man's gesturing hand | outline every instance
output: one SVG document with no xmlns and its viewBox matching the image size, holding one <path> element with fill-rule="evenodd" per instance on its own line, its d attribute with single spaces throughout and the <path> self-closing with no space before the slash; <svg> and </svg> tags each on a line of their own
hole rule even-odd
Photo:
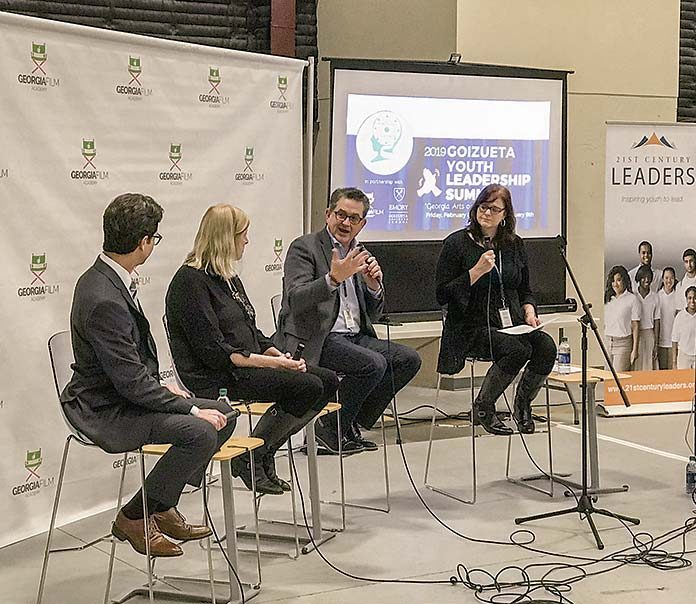
<svg viewBox="0 0 696 604">
<path fill-rule="evenodd" d="M 329 273 L 330 279 L 336 283 L 341 283 L 355 274 L 364 270 L 368 265 L 368 260 L 369 254 L 366 250 L 352 249 L 342 260 L 338 251 L 335 247 L 332 251 L 331 269 Z"/>
</svg>

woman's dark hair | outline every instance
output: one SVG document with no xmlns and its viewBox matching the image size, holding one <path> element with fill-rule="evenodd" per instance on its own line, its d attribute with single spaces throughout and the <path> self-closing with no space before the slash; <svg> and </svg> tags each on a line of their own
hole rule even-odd
<svg viewBox="0 0 696 604">
<path fill-rule="evenodd" d="M 497 184 L 492 184 L 485 187 L 479 194 L 469 212 L 469 221 L 468 228 L 476 240 L 480 242 L 484 239 L 482 230 L 477 218 L 477 211 L 479 206 L 489 201 L 492 196 L 503 201 L 505 208 L 505 218 L 499 225 L 496 235 L 493 240 L 493 244 L 497 247 L 497 245 L 506 242 L 512 242 L 515 238 L 515 233 L 516 221 L 510 191 L 504 186 Z"/>
<path fill-rule="evenodd" d="M 653 271 L 649 266 L 645 265 L 641 265 L 638 269 L 636 273 L 635 278 L 636 283 L 639 283 L 644 276 L 648 276 L 651 282 L 653 278 Z"/>
<path fill-rule="evenodd" d="M 144 237 L 154 235 L 163 216 L 163 208 L 151 197 L 137 193 L 126 193 L 116 197 L 105 210 L 103 217 L 103 230 L 104 236 L 103 251 L 121 254 L 126 254 L 135 250 Z"/>
<path fill-rule="evenodd" d="M 605 287 L 604 302 L 606 305 L 615 295 L 612 284 L 615 274 L 619 274 L 627 291 L 632 292 L 632 288 L 631 281 L 626 268 L 620 264 L 612 267 L 608 273 Z"/>
<path fill-rule="evenodd" d="M 685 299 L 688 298 L 689 293 L 693 291 L 696 296 L 696 286 L 690 286 L 684 291 Z"/>
<path fill-rule="evenodd" d="M 670 272 L 671 272 L 674 278 L 674 281 L 673 292 L 676 287 L 678 281 L 676 277 L 676 272 L 674 268 L 670 266 L 663 268 L 662 273 L 662 277 L 661 282 L 658 288 L 658 291 L 663 289 L 664 287 L 664 277 L 665 273 Z"/>
</svg>

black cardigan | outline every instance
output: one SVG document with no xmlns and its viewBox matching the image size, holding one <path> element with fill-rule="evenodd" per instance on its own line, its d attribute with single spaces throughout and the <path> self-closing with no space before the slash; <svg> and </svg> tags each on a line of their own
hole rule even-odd
<svg viewBox="0 0 696 604">
<path fill-rule="evenodd" d="M 487 330 L 489 323 L 494 330 L 502 327 L 498 311 L 502 306 L 499 273 L 495 268 L 471 285 L 468 271 L 477 263 L 485 248 L 474 240 L 467 228 L 453 233 L 446 238 L 438 261 L 436 276 L 436 294 L 438 302 L 446 309 L 446 314 L 438 363 L 438 373 L 453 374 L 461 371 L 468 355 L 472 352 L 472 344 L 478 332 Z M 501 250 L 496 250 L 497 266 L 502 267 L 503 287 L 507 304 L 514 325 L 525 323 L 522 304 L 535 304 L 529 284 L 527 257 L 522 239 L 516 235 L 514 240 L 503 245 Z M 490 293 L 490 306 L 487 311 Z"/>
<path fill-rule="evenodd" d="M 166 296 L 166 314 L 170 337 L 170 347 L 177 370 L 186 386 L 198 396 L 216 398 L 220 384 L 228 384 L 235 376 L 235 367 L 229 358 L 234 351 L 248 357 L 252 353 L 261 354 L 274 343 L 262 333 L 245 311 L 243 305 L 234 298 L 226 281 L 220 277 L 183 265 L 175 274 L 169 286 Z M 237 276 L 232 280 L 241 295 L 248 301 L 241 280 Z"/>
</svg>

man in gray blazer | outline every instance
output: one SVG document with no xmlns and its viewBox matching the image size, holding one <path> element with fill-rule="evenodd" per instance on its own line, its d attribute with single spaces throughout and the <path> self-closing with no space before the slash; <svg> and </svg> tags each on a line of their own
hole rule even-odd
<svg viewBox="0 0 696 604">
<path fill-rule="evenodd" d="M 340 188 L 332 193 L 326 213 L 326 227 L 320 231 L 300 237 L 291 244 L 284 264 L 283 297 L 275 341 L 281 350 L 295 350 L 299 341 L 305 344 L 304 356 L 307 361 L 335 371 L 343 376 L 339 388 L 339 396 L 344 453 L 352 453 L 377 449 L 376 444 L 361 438 L 360 427 L 371 429 L 395 394 L 415 376 L 421 365 L 420 356 L 411 348 L 377 339 L 372 324 L 383 313 L 384 299 L 381 269 L 376 259 L 356 241 L 356 237 L 365 225 L 370 204 L 366 195 L 357 188 Z M 321 420 L 316 431 L 320 444 L 330 452 L 337 453 L 336 419 L 333 414 Z"/>
<path fill-rule="evenodd" d="M 73 376 L 61 395 L 64 411 L 71 423 L 94 443 L 109 453 L 128 452 L 148 443 L 169 443 L 173 446 L 159 460 L 146 479 L 150 550 L 153 556 L 179 556 L 184 550 L 163 535 L 182 541 L 200 539 L 210 534 L 208 527 L 189 525 L 175 507 L 186 483 L 200 487 L 205 469 L 213 455 L 232 433 L 235 421 L 227 422 L 224 413 L 231 410 L 222 403 L 192 398 L 175 386 L 160 386 L 157 354 L 149 323 L 137 298 L 137 282 L 133 279 L 135 268 L 146 261 L 162 237 L 156 232 L 164 211 L 151 197 L 128 193 L 116 197 L 107 208 L 103 216 L 104 251 L 76 283 L 71 312 L 71 331 L 74 359 Z M 121 540 L 128 540 L 136 551 L 146 554 L 143 494 L 139 491 L 119 512 L 112 528 L 113 535 Z"/>
</svg>

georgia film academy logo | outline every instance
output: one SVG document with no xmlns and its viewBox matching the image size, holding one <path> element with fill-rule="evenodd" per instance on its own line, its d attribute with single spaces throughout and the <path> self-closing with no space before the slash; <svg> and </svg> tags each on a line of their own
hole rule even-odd
<svg viewBox="0 0 696 604">
<path fill-rule="evenodd" d="M 640 155 L 617 155 L 611 170 L 611 185 L 635 186 L 633 185 L 691 186 L 696 183 L 696 175 L 691 156 L 675 154 L 678 150 L 677 146 L 664 136 L 659 136 L 653 131 L 650 136 L 643 135 L 641 139 L 631 146 L 631 150 L 638 150 L 645 152 Z M 668 201 L 666 196 L 648 197 L 647 201 Z"/>
<path fill-rule="evenodd" d="M 159 173 L 159 180 L 168 181 L 172 184 L 178 185 L 192 178 L 192 172 L 183 171 L 179 164 L 182 158 L 182 147 L 181 143 L 170 143 L 169 152 L 169 158 L 171 165 L 168 171 L 163 171 Z"/>
<path fill-rule="evenodd" d="M 286 112 L 292 108 L 292 104 L 287 99 L 285 95 L 288 88 L 288 76 L 277 75 L 277 88 L 279 95 L 278 100 L 271 100 L 269 104 L 272 109 L 276 109 L 279 113 Z"/>
<path fill-rule="evenodd" d="M 235 173 L 235 180 L 244 182 L 242 184 L 252 184 L 255 182 L 264 180 L 265 176 L 263 173 L 254 171 L 252 164 L 254 161 L 254 147 L 245 147 L 245 151 L 244 158 L 245 166 L 242 172 Z"/>
<path fill-rule="evenodd" d="M 30 496 L 35 494 L 42 488 L 54 486 L 55 481 L 55 477 L 41 478 L 38 472 L 38 470 L 42 464 L 42 459 L 41 448 L 34 450 L 27 450 L 24 463 L 24 467 L 28 473 L 25 479 L 24 483 L 14 486 L 11 491 L 13 496 L 23 495 Z"/>
<path fill-rule="evenodd" d="M 17 79 L 20 84 L 26 84 L 31 85 L 33 90 L 43 91 L 50 87 L 56 87 L 60 86 L 60 78 L 50 77 L 45 69 L 45 65 L 48 59 L 45 42 L 32 42 L 31 47 L 31 60 L 33 64 L 33 68 L 30 74 L 22 73 L 18 74 Z"/>
<path fill-rule="evenodd" d="M 264 269 L 266 272 L 270 272 L 281 271 L 283 267 L 283 262 L 281 257 L 283 250 L 283 239 L 274 239 L 274 246 L 273 250 L 275 255 L 275 259 L 273 263 L 265 265 Z"/>
<path fill-rule="evenodd" d="M 141 57 L 129 55 L 128 62 L 127 71 L 130 77 L 129 82 L 125 85 L 117 85 L 115 88 L 115 93 L 128 96 L 131 100 L 141 100 L 143 97 L 152 96 L 152 89 L 144 87 L 141 83 L 139 78 L 141 77 L 142 73 Z"/>
<path fill-rule="evenodd" d="M 208 74 L 208 82 L 210 85 L 210 90 L 205 94 L 199 94 L 198 98 L 199 102 L 206 103 L 213 107 L 217 107 L 229 104 L 229 96 L 222 95 L 220 89 L 221 82 L 222 80 L 219 67 L 214 67 L 210 66 Z"/>
<path fill-rule="evenodd" d="M 96 147 L 94 139 L 82 139 L 82 143 L 81 154 L 85 163 L 80 170 L 72 170 L 69 177 L 74 180 L 82 180 L 84 184 L 94 184 L 100 180 L 109 179 L 109 171 L 98 170 L 94 161 L 96 157 L 97 153 Z"/>
<path fill-rule="evenodd" d="M 405 122 L 395 113 L 389 110 L 382 110 L 368 116 L 359 127 L 356 138 L 356 150 L 359 158 L 364 167 L 371 172 L 380 175 L 388 175 L 396 173 L 404 167 L 410 158 L 413 150 L 413 139 Z"/>
<path fill-rule="evenodd" d="M 29 297 L 33 300 L 43 300 L 46 295 L 59 293 L 59 284 L 51 284 L 47 283 L 44 277 L 48 266 L 46 259 L 46 253 L 39 253 L 41 254 L 32 253 L 29 270 L 33 278 L 28 286 L 18 287 L 17 294 L 20 297 Z"/>
</svg>

